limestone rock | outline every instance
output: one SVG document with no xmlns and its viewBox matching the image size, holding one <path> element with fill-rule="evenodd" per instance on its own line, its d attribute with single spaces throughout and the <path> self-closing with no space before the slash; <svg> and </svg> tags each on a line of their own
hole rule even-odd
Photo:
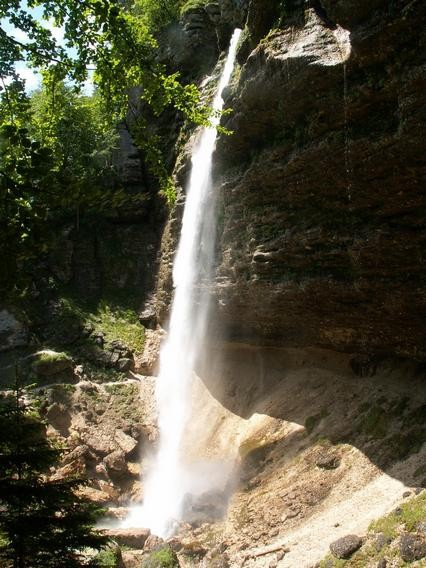
<svg viewBox="0 0 426 568">
<path fill-rule="evenodd" d="M 66 464 L 74 462 L 79 462 L 85 464 L 90 461 L 94 461 L 96 456 L 92 453 L 87 445 L 79 445 L 72 449 L 69 453 L 67 453 L 63 459 L 63 463 Z"/>
<path fill-rule="evenodd" d="M 136 551 L 123 551 L 122 553 L 122 557 L 124 565 L 125 568 L 140 568 L 141 566 L 142 561 L 143 557 L 143 553 L 142 551 L 138 551 L 134 550 Z"/>
<path fill-rule="evenodd" d="M 38 352 L 31 356 L 32 365 L 31 366 L 33 371 L 38 375 L 45 377 L 51 377 L 62 373 L 69 374 L 72 378 L 73 370 L 73 361 L 67 354 L 49 350 L 44 350 Z"/>
<path fill-rule="evenodd" d="M 115 446 L 109 435 L 105 432 L 101 431 L 97 431 L 92 429 L 90 432 L 84 435 L 84 440 L 86 445 L 92 450 L 94 454 L 99 455 L 103 455 L 110 454 L 115 448 Z M 84 429 L 86 425 L 85 420 L 82 420 L 82 425 Z M 75 419 L 73 423 L 74 428 L 76 428 L 76 424 Z"/>
<path fill-rule="evenodd" d="M 134 367 L 134 363 L 133 359 L 127 358 L 121 358 L 117 360 L 116 366 L 117 370 L 124 373 L 130 371 Z"/>
<path fill-rule="evenodd" d="M 144 350 L 142 354 L 136 357 L 135 368 L 136 372 L 146 376 L 153 376 L 158 370 L 160 346 L 161 340 L 163 335 L 160 331 L 147 329 L 145 332 L 145 337 Z"/>
<path fill-rule="evenodd" d="M 133 438 L 125 433 L 121 430 L 117 430 L 115 434 L 115 440 L 120 447 L 126 455 L 130 454 L 137 446 L 138 442 Z"/>
<path fill-rule="evenodd" d="M 106 517 L 113 519 L 124 520 L 126 517 L 128 513 L 128 509 L 125 507 L 109 507 L 106 513 Z"/>
<path fill-rule="evenodd" d="M 388 536 L 387 538 L 383 533 L 379 533 L 381 534 L 378 534 L 375 542 L 375 548 L 379 553 L 382 549 L 382 548 L 391 542 L 391 540 Z"/>
<path fill-rule="evenodd" d="M 79 489 L 79 494 L 83 496 L 91 501 L 100 505 L 105 505 L 113 501 L 110 494 L 103 491 L 90 486 L 84 486 Z"/>
<path fill-rule="evenodd" d="M 63 435 L 68 435 L 71 422 L 71 417 L 69 412 L 67 408 L 64 404 L 56 403 L 56 402 L 49 406 L 46 412 L 46 418 L 53 427 L 57 430 Z"/>
<path fill-rule="evenodd" d="M 127 464 L 125 460 L 125 453 L 121 450 L 116 450 L 105 457 L 103 461 L 107 470 L 111 475 L 120 476 L 124 475 L 128 473 Z"/>
<path fill-rule="evenodd" d="M 132 351 L 125 342 L 124 342 L 120 340 L 114 340 L 109 344 L 108 348 L 111 352 L 119 354 L 119 358 L 131 358 L 132 356 Z"/>
<path fill-rule="evenodd" d="M 165 541 L 161 538 L 155 535 L 149 535 L 145 542 L 144 549 L 145 552 L 151 552 L 163 546 L 165 546 Z"/>
<path fill-rule="evenodd" d="M 86 471 L 85 465 L 81 462 L 77 461 L 73 461 L 57 469 L 51 477 L 52 480 L 59 480 L 66 479 L 72 477 L 82 477 L 85 475 Z"/>
<path fill-rule="evenodd" d="M 110 482 L 102 479 L 98 479 L 94 481 L 95 485 L 97 486 L 99 490 L 109 497 L 110 502 L 117 502 L 117 501 L 119 497 L 119 492 L 115 486 Z"/>
<path fill-rule="evenodd" d="M 337 540 L 330 544 L 330 549 L 334 556 L 341 559 L 347 559 L 351 557 L 353 553 L 357 551 L 362 545 L 362 539 L 355 535 L 348 535 Z"/>
<path fill-rule="evenodd" d="M 319 453 L 315 460 L 315 463 L 319 468 L 329 470 L 338 468 L 340 465 L 340 457 L 336 454 L 332 452 L 326 452 L 324 451 Z"/>
<path fill-rule="evenodd" d="M 130 474 L 137 477 L 140 477 L 141 473 L 141 465 L 138 461 L 137 463 L 133 462 L 128 462 L 127 464 Z"/>
<path fill-rule="evenodd" d="M 426 556 L 426 537 L 423 535 L 407 533 L 403 533 L 400 539 L 399 548 L 402 559 L 406 562 L 413 562 L 421 559 Z"/>
<path fill-rule="evenodd" d="M 11 312 L 5 309 L 0 310 L 0 352 L 19 347 L 27 346 L 29 339 L 28 330 L 23 322 L 22 322 Z"/>
<path fill-rule="evenodd" d="M 147 540 L 150 536 L 150 532 L 149 529 L 145 529 L 110 529 L 103 531 L 107 536 L 112 539 L 118 544 L 122 546 L 127 546 L 134 549 L 140 550 L 144 549 L 144 546 Z"/>
<path fill-rule="evenodd" d="M 292 347 L 316 346 L 354 353 L 391 353 L 426 360 L 424 320 L 426 309 L 420 283 L 425 279 L 425 264 L 418 261 L 418 251 L 426 246 L 424 230 L 426 197 L 419 189 L 425 173 L 421 170 L 422 126 L 426 118 L 423 103 L 425 68 L 418 46 L 424 47 L 424 12 L 418 3 L 405 12 L 380 0 L 347 2 L 341 1 L 323 3 L 288 3 L 289 16 L 248 54 L 227 104 L 234 110 L 223 122 L 235 135 L 219 139 L 216 154 L 215 187 L 219 194 L 218 268 L 213 293 L 218 328 L 235 342 L 251 342 Z M 253 13 L 253 29 L 262 34 L 271 24 L 258 22 Z M 260 19 L 268 2 L 259 0 L 249 5 L 252 12 L 257 4 Z"/>
<path fill-rule="evenodd" d="M 140 323 L 146 328 L 155 329 L 156 325 L 157 316 L 155 306 L 149 303 L 140 314 L 139 319 Z"/>
</svg>

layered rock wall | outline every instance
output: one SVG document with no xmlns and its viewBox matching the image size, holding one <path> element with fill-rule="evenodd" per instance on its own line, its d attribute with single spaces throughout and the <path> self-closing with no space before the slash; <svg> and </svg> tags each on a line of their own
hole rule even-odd
<svg viewBox="0 0 426 568">
<path fill-rule="evenodd" d="M 224 124 L 235 133 L 220 140 L 216 157 L 216 190 L 220 195 L 218 218 L 218 266 L 215 287 L 217 321 L 221 334 L 235 341 L 284 346 L 319 346 L 340 350 L 388 355 L 393 354 L 424 359 L 426 302 L 424 158 L 423 126 L 425 118 L 425 6 L 420 2 L 392 2 L 370 1 L 309 3 L 285 2 L 269 11 L 271 30 L 246 57 L 247 46 L 265 32 L 266 2 L 251 1 L 248 24 L 240 50 L 241 68 L 235 71 L 233 89 L 226 102 L 234 110 Z"/>
</svg>

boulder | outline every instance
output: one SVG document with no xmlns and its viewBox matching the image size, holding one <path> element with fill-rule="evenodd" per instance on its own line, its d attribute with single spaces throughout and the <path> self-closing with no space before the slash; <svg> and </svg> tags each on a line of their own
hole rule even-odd
<svg viewBox="0 0 426 568">
<path fill-rule="evenodd" d="M 106 513 L 106 517 L 109 518 L 113 519 L 124 520 L 126 517 L 128 513 L 128 509 L 125 507 L 109 507 Z"/>
<path fill-rule="evenodd" d="M 89 434 L 81 432 L 81 435 L 84 439 L 85 444 L 92 450 L 95 455 L 106 455 L 111 453 L 116 447 L 113 443 L 110 436 L 101 431 L 97 431 L 92 428 Z M 73 424 L 74 428 L 77 429 L 75 424 Z M 84 420 L 82 425 L 85 425 Z"/>
<path fill-rule="evenodd" d="M 353 553 L 357 551 L 362 545 L 362 539 L 355 535 L 347 535 L 337 540 L 330 544 L 330 550 L 334 556 L 340 559 L 347 559 L 351 557 Z"/>
<path fill-rule="evenodd" d="M 134 366 L 134 360 L 129 358 L 121 358 L 117 360 L 116 367 L 118 371 L 123 372 L 127 372 L 131 370 Z"/>
<path fill-rule="evenodd" d="M 383 533 L 379 533 L 377 536 L 375 543 L 375 549 L 379 552 L 388 544 L 390 543 L 392 539 L 390 537 L 386 537 Z"/>
<path fill-rule="evenodd" d="M 110 494 L 96 488 L 88 486 L 84 486 L 79 489 L 79 495 L 83 496 L 94 503 L 101 505 L 106 505 L 112 501 Z"/>
<path fill-rule="evenodd" d="M 143 556 L 143 552 L 141 551 L 137 551 L 133 550 L 135 551 L 123 551 L 122 553 L 122 557 L 124 565 L 125 568 L 140 568 L 141 566 Z"/>
<path fill-rule="evenodd" d="M 27 346 L 29 339 L 28 330 L 25 325 L 25 324 L 18 320 L 14 314 L 7 310 L 5 309 L 0 311 L 0 352 L 19 347 Z"/>
<path fill-rule="evenodd" d="M 160 331 L 147 329 L 145 332 L 145 336 L 144 349 L 142 355 L 136 355 L 135 370 L 140 374 L 147 376 L 152 376 L 156 374 L 158 370 L 160 346 L 161 340 L 163 335 Z"/>
<path fill-rule="evenodd" d="M 150 529 L 109 529 L 104 531 L 104 534 L 116 542 L 121 546 L 126 546 L 135 549 L 140 550 L 144 549 L 145 544 L 147 540 L 150 536 Z"/>
<path fill-rule="evenodd" d="M 140 313 L 139 318 L 140 323 L 146 328 L 155 329 L 157 321 L 157 316 L 155 306 L 151 305 L 147 305 L 144 310 Z"/>
<path fill-rule="evenodd" d="M 137 462 L 138 463 L 132 462 L 128 462 L 127 465 L 128 465 L 128 469 L 131 475 L 135 476 L 140 477 L 141 473 L 141 464 Z"/>
<path fill-rule="evenodd" d="M 147 552 L 151 552 L 165 546 L 165 541 L 161 538 L 155 535 L 150 534 L 146 540 L 144 547 L 144 551 Z"/>
<path fill-rule="evenodd" d="M 101 479 L 97 480 L 96 479 L 96 484 L 99 490 L 109 497 L 110 500 L 115 502 L 117 501 L 119 497 L 119 493 L 112 483 Z"/>
<path fill-rule="evenodd" d="M 121 450 L 116 450 L 111 453 L 104 458 L 103 462 L 109 474 L 116 476 L 122 476 L 128 473 L 127 464 L 125 460 L 125 453 Z"/>
<path fill-rule="evenodd" d="M 402 559 L 406 562 L 413 562 L 421 559 L 426 557 L 426 538 L 424 535 L 408 533 L 402 533 L 399 544 L 399 549 Z"/>
<path fill-rule="evenodd" d="M 52 480 L 59 480 L 68 479 L 71 477 L 82 477 L 85 475 L 86 471 L 85 465 L 78 461 L 74 461 L 64 465 L 58 469 L 56 471 L 50 478 Z"/>
<path fill-rule="evenodd" d="M 87 445 L 77 445 L 73 450 L 66 454 L 63 460 L 64 464 L 70 463 L 76 461 L 80 461 L 85 463 L 89 460 L 94 460 L 95 457 Z"/>
<path fill-rule="evenodd" d="M 36 375 L 44 377 L 51 377 L 60 374 L 66 374 L 73 375 L 73 363 L 72 358 L 65 353 L 48 350 L 42 350 L 31 356 L 31 368 Z"/>
<path fill-rule="evenodd" d="M 126 456 L 130 454 L 137 446 L 138 442 L 133 438 L 125 433 L 121 430 L 117 430 L 115 434 L 115 440 L 119 446 Z"/>
<path fill-rule="evenodd" d="M 46 418 L 49 423 L 64 436 L 68 436 L 71 423 L 71 417 L 65 405 L 56 402 L 49 406 L 46 412 Z"/>
<path fill-rule="evenodd" d="M 114 340 L 109 344 L 108 349 L 114 353 L 118 353 L 121 358 L 131 358 L 132 356 L 132 351 L 123 341 L 119 340 Z"/>
<path fill-rule="evenodd" d="M 328 452 L 324 451 L 319 453 L 315 460 L 315 463 L 319 468 L 329 470 L 339 468 L 341 461 L 339 456 L 333 452 Z"/>
</svg>

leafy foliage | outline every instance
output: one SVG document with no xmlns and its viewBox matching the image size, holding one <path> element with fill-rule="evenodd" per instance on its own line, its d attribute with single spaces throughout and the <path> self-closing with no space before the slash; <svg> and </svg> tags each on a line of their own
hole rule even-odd
<svg viewBox="0 0 426 568">
<path fill-rule="evenodd" d="M 202 10 L 206 5 L 206 1 L 204 0 L 186 0 L 183 4 L 181 8 L 181 13 L 183 14 L 190 11 L 196 11 L 201 9 Z"/>
<path fill-rule="evenodd" d="M 161 30 L 171 23 L 178 20 L 180 16 L 180 11 L 183 0 L 135 0 L 133 7 L 133 10 L 136 15 L 144 19 L 148 28 L 154 33 L 155 33 Z"/>
<path fill-rule="evenodd" d="M 106 343 L 119 339 L 136 352 L 141 352 L 144 344 L 144 329 L 139 322 L 137 311 L 129 307 L 125 307 L 102 300 L 93 305 L 89 305 L 78 301 L 71 297 L 63 297 L 60 302 L 60 313 L 62 325 L 69 326 L 77 321 L 81 325 L 88 326 L 93 329 L 93 333 L 102 333 Z"/>
<path fill-rule="evenodd" d="M 95 559 L 98 566 L 102 568 L 116 568 L 121 565 L 120 560 L 120 556 L 119 551 L 115 548 L 107 548 L 98 554 Z"/>
<path fill-rule="evenodd" d="M 61 205 L 68 206 L 82 201 L 89 203 L 98 198 L 93 191 L 93 185 L 101 186 L 103 179 L 114 174 L 111 159 L 111 149 L 116 145 L 117 135 L 101 113 L 97 97 L 78 96 L 74 89 L 57 79 L 54 72 L 45 72 L 44 77 L 43 88 L 34 93 L 31 98 L 31 132 L 42 146 L 49 148 L 54 160 L 54 169 L 52 173 L 56 174 L 62 187 L 66 187 L 67 191 L 61 193 Z"/>
<path fill-rule="evenodd" d="M 128 201 L 131 197 L 113 183 L 105 184 L 105 180 L 114 177 L 110 154 L 115 142 L 113 132 L 118 122 L 134 115 L 129 122 L 134 139 L 169 203 L 173 203 L 175 195 L 173 185 L 161 151 L 161 139 L 152 132 L 151 121 L 170 108 L 193 123 L 208 124 L 211 111 L 201 103 L 199 91 L 195 86 L 181 84 L 178 74 L 169 74 L 156 57 L 157 44 L 153 34 L 178 17 L 181 2 L 172 0 L 138 0 L 126 3 L 108 0 L 43 0 L 4 0 L 0 6 L 0 237 L 4 268 L 1 275 L 0 293 L 25 290 L 31 283 L 32 262 L 48 249 L 46 228 L 50 215 L 75 210 L 77 226 L 81 208 L 117 208 Z M 23 62 L 43 72 L 43 88 L 30 98 L 25 92 L 25 86 L 16 73 L 16 64 Z M 77 93 L 92 70 L 97 89 L 94 97 L 80 97 Z M 52 32 L 52 24 L 63 31 L 64 40 L 59 43 Z M 132 199 L 146 199 L 145 195 L 135 195 Z"/>
<path fill-rule="evenodd" d="M 102 535 L 92 529 L 102 510 L 75 493 L 82 481 L 74 478 L 49 480 L 47 476 L 51 467 L 57 464 L 62 451 L 52 446 L 45 436 L 45 428 L 34 409 L 24 402 L 23 392 L 17 384 L 13 395 L 3 400 L 0 409 L 0 533 L 3 537 L 0 543 L 0 558 L 3 566 L 17 568 L 81 567 L 89 563 L 81 554 L 87 548 L 100 549 L 107 541 Z"/>
<path fill-rule="evenodd" d="M 28 41 L 21 42 L 0 27 L 0 75 L 3 79 L 14 74 L 14 66 L 17 61 L 27 61 L 38 68 L 48 68 L 54 66 L 62 79 L 69 77 L 80 85 L 86 80 L 90 69 L 95 69 L 95 81 L 104 102 L 114 117 L 124 117 L 128 107 L 129 94 L 133 87 L 141 87 L 142 99 L 152 105 L 156 113 L 160 108 L 170 105 L 183 112 L 191 120 L 208 119 L 208 110 L 201 105 L 198 90 L 192 85 L 181 85 L 176 75 L 167 75 L 165 67 L 156 60 L 156 41 L 151 33 L 169 19 L 175 18 L 180 3 L 167 0 L 156 2 L 152 0 L 138 0 L 131 11 L 128 5 L 108 0 L 81 0 L 77 3 L 73 0 L 28 0 L 28 7 L 42 7 L 45 20 L 63 28 L 67 49 L 57 43 L 49 30 L 42 26 L 30 12 L 22 8 L 18 0 L 6 0 L 0 9 L 0 16 L 27 34 Z"/>
<path fill-rule="evenodd" d="M 22 82 L 14 81 L 0 99 L 0 252 L 5 266 L 0 277 L 0 291 L 4 295 L 13 288 L 22 289 L 31 281 L 31 263 L 47 250 L 50 236 L 48 221 L 51 215 L 74 211 L 78 219 L 81 208 L 94 208 L 98 210 L 119 206 L 129 199 L 123 190 L 118 189 L 113 185 L 105 186 L 104 179 L 114 177 L 110 154 L 116 138 L 111 128 L 103 119 L 95 99 L 79 96 L 62 82 L 56 82 L 50 73 L 46 73 L 43 88 L 30 98 L 25 92 Z"/>
<path fill-rule="evenodd" d="M 142 564 L 142 568 L 178 568 L 179 564 L 176 555 L 173 551 L 168 545 L 151 553 L 147 558 L 143 560 Z"/>
</svg>

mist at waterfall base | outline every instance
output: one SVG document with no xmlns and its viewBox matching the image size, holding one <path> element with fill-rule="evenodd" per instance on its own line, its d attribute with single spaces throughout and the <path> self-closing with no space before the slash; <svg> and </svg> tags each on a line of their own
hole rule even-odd
<svg viewBox="0 0 426 568">
<path fill-rule="evenodd" d="M 209 311 L 209 298 L 206 284 L 211 281 L 214 258 L 215 234 L 215 206 L 211 180 L 212 158 L 216 143 L 219 114 L 224 104 L 221 94 L 230 81 L 235 61 L 237 45 L 242 30 L 236 29 L 232 37 L 228 55 L 220 79 L 213 107 L 217 114 L 212 120 L 212 126 L 202 129 L 192 156 L 192 168 L 186 198 L 179 244 L 173 267 L 174 296 L 172 305 L 168 337 L 161 350 L 160 357 L 160 370 L 156 389 L 159 435 L 159 448 L 144 483 L 144 505 L 132 509 L 122 526 L 150 528 L 151 532 L 161 537 L 167 537 L 173 533 L 175 525 L 185 517 L 185 509 L 191 500 L 206 493 L 224 491 L 231 475 L 232 466 L 223 462 L 203 460 L 196 461 L 185 460 L 182 449 L 182 443 L 191 412 L 191 385 L 195 366 L 200 357 Z"/>
</svg>

